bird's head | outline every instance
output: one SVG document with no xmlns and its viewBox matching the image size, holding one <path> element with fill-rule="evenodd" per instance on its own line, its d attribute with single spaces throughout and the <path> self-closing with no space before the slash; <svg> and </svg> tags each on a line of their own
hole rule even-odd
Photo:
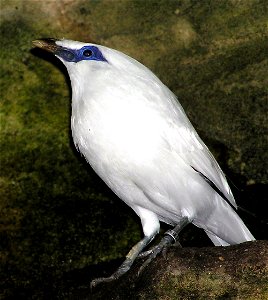
<svg viewBox="0 0 268 300">
<path fill-rule="evenodd" d="M 97 70 L 105 70 L 111 66 L 106 58 L 106 54 L 108 57 L 109 48 L 102 46 L 89 43 L 85 43 L 77 41 L 62 39 L 61 40 L 50 38 L 46 38 L 44 39 L 40 39 L 33 41 L 33 45 L 37 47 L 52 53 L 61 60 L 66 67 L 72 82 L 72 86 L 78 84 L 80 87 L 84 80 L 87 85 L 86 79 L 91 77 L 91 72 L 95 72 L 95 75 Z"/>
<path fill-rule="evenodd" d="M 110 78 L 120 78 L 123 76 L 142 77 L 151 80 L 160 82 L 154 74 L 146 67 L 134 59 L 119 51 L 103 46 L 90 43 L 85 43 L 77 41 L 63 39 L 59 40 L 57 39 L 48 38 L 44 39 L 40 39 L 33 41 L 34 46 L 52 53 L 61 60 L 67 69 L 73 84 L 78 83 L 80 85 L 83 80 L 87 86 L 88 85 L 87 78 L 93 78 L 102 82 L 104 77 L 106 81 Z M 97 74 L 105 74 L 105 76 L 97 76 Z"/>
<path fill-rule="evenodd" d="M 33 41 L 34 46 L 43 49 L 52 53 L 58 57 L 66 65 L 69 63 L 75 64 L 84 61 L 92 61 L 107 62 L 106 58 L 103 55 L 100 49 L 97 45 L 75 41 L 69 40 L 60 40 L 49 38 L 45 39 L 40 39 Z"/>
</svg>

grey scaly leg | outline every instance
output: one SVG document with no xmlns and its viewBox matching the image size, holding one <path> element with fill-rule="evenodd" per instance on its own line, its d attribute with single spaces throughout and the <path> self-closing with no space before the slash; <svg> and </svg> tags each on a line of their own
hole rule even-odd
<svg viewBox="0 0 268 300">
<path fill-rule="evenodd" d="M 143 272 L 146 267 L 155 257 L 167 247 L 174 243 L 176 243 L 181 246 L 179 242 L 178 241 L 179 234 L 184 227 L 188 224 L 189 224 L 189 221 L 187 217 L 183 217 L 175 227 L 174 229 L 169 230 L 165 232 L 165 236 L 162 239 L 158 245 L 147 251 L 140 254 L 139 257 L 144 257 L 149 256 L 148 258 L 143 264 L 139 270 L 139 275 Z"/>
<path fill-rule="evenodd" d="M 149 244 L 153 237 L 149 237 L 145 236 L 144 238 L 131 248 L 131 249 L 127 255 L 125 260 L 117 270 L 117 271 L 113 273 L 110 277 L 105 277 L 97 278 L 91 281 L 90 286 L 92 288 L 103 282 L 110 282 L 117 279 L 127 272 L 141 251 Z"/>
<path fill-rule="evenodd" d="M 135 245 L 133 246 L 127 255 L 125 260 L 117 270 L 110 277 L 105 277 L 97 278 L 91 281 L 90 286 L 91 288 L 96 287 L 99 283 L 110 282 L 117 279 L 127 272 L 130 268 L 138 256 L 144 257 L 145 256 L 142 251 L 150 242 L 153 239 L 154 235 L 150 236 L 150 237 L 146 236 L 140 241 Z M 158 245 L 151 250 L 145 252 L 149 257 L 142 266 L 139 271 L 139 275 L 149 263 L 165 248 L 173 243 L 177 241 L 178 236 L 181 230 L 189 223 L 188 218 L 184 217 L 180 221 L 173 230 L 168 230 L 163 238 Z"/>
</svg>

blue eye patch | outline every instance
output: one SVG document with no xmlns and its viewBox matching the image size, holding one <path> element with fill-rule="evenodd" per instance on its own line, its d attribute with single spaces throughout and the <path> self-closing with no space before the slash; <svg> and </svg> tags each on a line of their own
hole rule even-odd
<svg viewBox="0 0 268 300">
<path fill-rule="evenodd" d="M 108 62 L 107 61 L 104 57 L 99 49 L 95 46 L 85 46 L 80 49 L 74 50 L 76 49 L 69 49 L 64 47 L 60 47 L 56 50 L 55 54 L 60 57 L 66 61 L 70 62 L 74 62 L 76 63 L 83 60 L 93 60 L 97 61 Z"/>
</svg>

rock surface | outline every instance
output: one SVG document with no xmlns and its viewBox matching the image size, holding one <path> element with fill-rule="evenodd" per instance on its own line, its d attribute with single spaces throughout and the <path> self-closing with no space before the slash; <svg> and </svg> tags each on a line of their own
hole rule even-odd
<svg viewBox="0 0 268 300">
<path fill-rule="evenodd" d="M 173 247 L 167 250 L 166 257 L 162 256 L 157 257 L 145 270 L 138 278 L 137 273 L 141 264 L 137 264 L 128 274 L 118 280 L 108 284 L 102 284 L 91 291 L 85 285 L 74 291 L 71 298 L 76 299 L 109 299 L 113 300 L 130 299 L 165 299 L 169 300 L 190 299 L 247 299 L 262 300 L 268 298 L 268 241 L 256 241 L 228 247 L 184 248 L 179 248 Z"/>
</svg>

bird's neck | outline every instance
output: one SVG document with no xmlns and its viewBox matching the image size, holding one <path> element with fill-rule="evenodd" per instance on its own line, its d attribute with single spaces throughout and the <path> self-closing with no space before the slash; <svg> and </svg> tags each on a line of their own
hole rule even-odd
<svg viewBox="0 0 268 300">
<path fill-rule="evenodd" d="M 100 68 L 99 66 L 95 66 L 94 62 L 90 65 L 79 66 L 79 68 L 73 68 L 69 70 L 68 71 L 70 77 L 72 89 L 72 100 L 75 101 L 79 101 L 84 98 L 83 95 L 85 93 L 88 95 L 90 95 L 94 89 L 95 85 L 98 80 L 102 75 L 103 72 L 105 72 L 104 68 Z"/>
</svg>

